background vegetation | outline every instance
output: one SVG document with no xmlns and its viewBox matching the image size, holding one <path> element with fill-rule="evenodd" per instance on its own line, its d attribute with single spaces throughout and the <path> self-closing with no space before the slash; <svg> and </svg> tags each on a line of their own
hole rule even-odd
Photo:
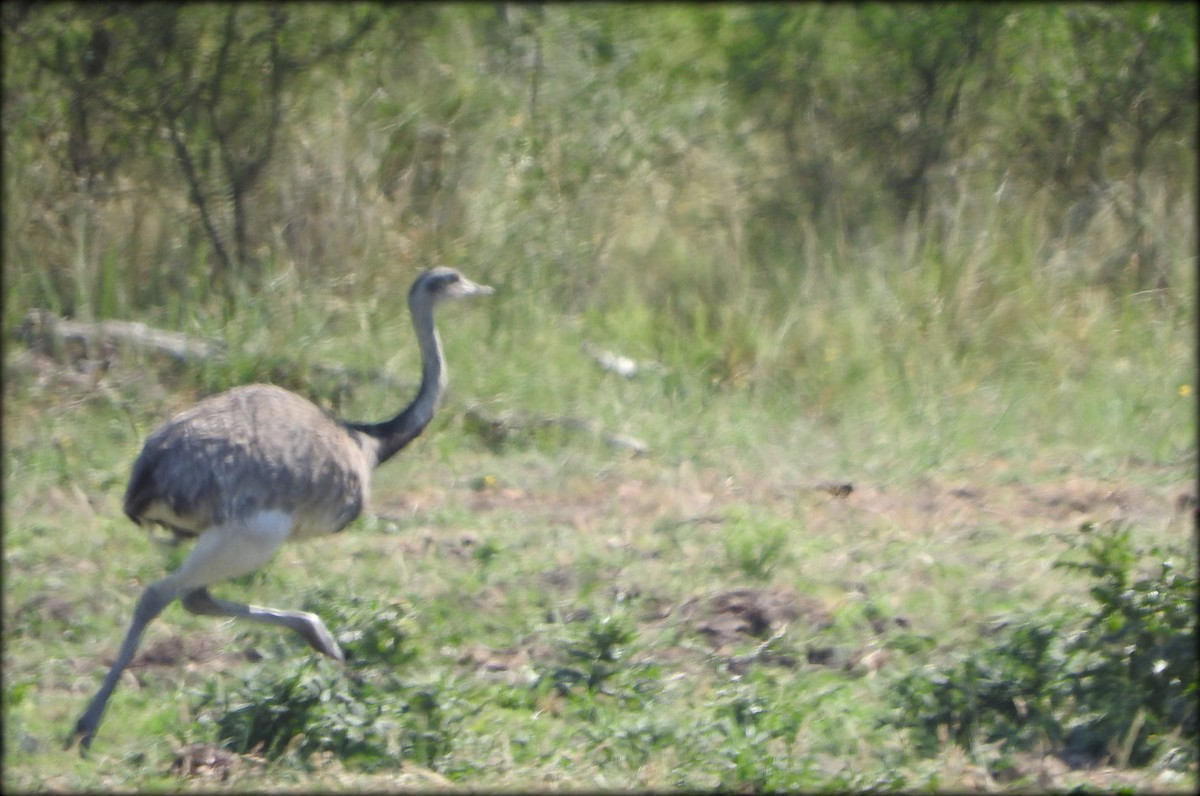
<svg viewBox="0 0 1200 796">
<path fill-rule="evenodd" d="M 4 4 L 5 784 L 18 789 L 205 786 L 217 771 L 236 787 L 725 787 L 811 789 L 1100 785 L 1195 788 L 1194 639 L 1196 8 L 1191 5 L 617 5 L 33 4 Z M 448 263 L 499 289 L 489 301 L 443 313 L 454 392 L 432 431 L 378 478 L 375 513 L 350 534 L 282 553 L 267 571 L 224 588 L 263 604 L 310 604 L 360 657 L 344 675 L 273 632 L 166 612 L 113 704 L 89 763 L 59 751 L 59 742 L 94 687 L 140 589 L 183 555 L 159 552 L 119 516 L 124 477 L 145 432 L 196 397 L 248 381 L 273 380 L 356 419 L 393 413 L 418 373 L 403 297 L 417 270 Z M 81 320 L 129 319 L 219 342 L 226 354 L 184 366 L 138 351 L 46 345 L 26 317 L 36 307 Z M 643 364 L 631 380 L 599 369 L 589 353 L 599 348 Z M 621 436 L 639 439 L 644 456 L 603 441 Z"/>
</svg>

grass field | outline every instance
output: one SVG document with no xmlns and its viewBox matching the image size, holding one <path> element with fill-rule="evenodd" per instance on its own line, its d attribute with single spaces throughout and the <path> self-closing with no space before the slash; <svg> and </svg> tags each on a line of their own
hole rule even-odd
<svg viewBox="0 0 1200 796">
<path fill-rule="evenodd" d="M 352 21 L 334 6 L 138 8 L 61 4 L 5 7 L 4 206 L 4 792 L 547 790 L 897 791 L 1196 791 L 1196 426 L 1195 43 L 1186 6 L 947 7 L 670 5 L 647 14 L 619 4 L 358 5 L 378 19 L 371 35 L 335 46 Z M 354 421 L 390 418 L 414 394 L 420 369 L 404 296 L 419 268 L 454 265 L 496 294 L 440 311 L 451 391 L 428 431 L 376 474 L 370 511 L 339 535 L 284 547 L 261 572 L 213 588 L 220 598 L 320 613 L 351 659 L 338 668 L 286 631 L 167 609 L 149 628 L 85 759 L 62 744 L 109 668 L 141 591 L 187 556 L 122 516 L 124 484 L 147 433 L 200 398 L 243 383 L 272 381 Z M 134 346 L 56 344 L 24 320 L 39 307 L 81 320 L 118 319 L 218 343 L 223 354 L 183 363 Z M 614 354 L 636 363 L 630 378 L 600 366 Z"/>
<path fill-rule="evenodd" d="M 302 290 L 286 270 L 228 321 L 198 320 L 187 331 L 227 343 L 226 359 L 185 367 L 131 350 L 91 354 L 10 341 L 5 360 L 5 790 L 707 789 L 993 789 L 1090 787 L 1194 791 L 1196 756 L 1158 735 L 1154 761 L 1134 768 L 1119 744 L 1088 758 L 1065 754 L 1050 733 L 1039 743 L 955 742 L 949 726 L 930 750 L 897 723 L 896 682 L 986 652 L 998 628 L 1057 617 L 1078 628 L 1089 611 L 1087 575 L 1053 566 L 1078 554 L 1093 529 L 1124 526 L 1147 557 L 1129 568 L 1142 575 L 1193 548 L 1195 493 L 1194 282 L 1183 257 L 1174 291 L 1122 298 L 1019 268 L 988 275 L 1000 253 L 974 251 L 951 274 L 918 259 L 795 285 L 758 324 L 749 287 L 690 349 L 660 331 L 652 304 L 559 314 L 510 271 L 489 301 L 446 307 L 440 319 L 452 376 L 451 395 L 427 434 L 377 474 L 372 512 L 341 535 L 283 549 L 267 569 L 216 590 L 232 599 L 317 610 L 356 658 L 344 673 L 278 630 L 191 616 L 173 605 L 153 625 L 112 703 L 88 760 L 61 743 L 103 675 L 141 590 L 187 552 L 159 545 L 121 516 L 120 499 L 130 464 L 151 427 L 205 393 L 246 381 L 273 379 L 357 419 L 386 416 L 408 400 L 418 367 L 400 289 L 365 309 L 330 290 Z M 653 363 L 629 380 L 597 367 L 587 345 Z M 230 737 L 263 733 L 267 714 L 289 726 L 240 755 Z M 644 453 L 605 441 L 616 434 L 640 440 Z"/>
</svg>

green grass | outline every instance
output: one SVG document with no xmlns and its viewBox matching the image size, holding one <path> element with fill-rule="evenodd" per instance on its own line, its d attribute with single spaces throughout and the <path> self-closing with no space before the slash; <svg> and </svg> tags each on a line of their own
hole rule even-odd
<svg viewBox="0 0 1200 796">
<path fill-rule="evenodd" d="M 929 296 L 903 272 L 826 286 L 806 299 L 801 321 L 747 330 L 755 358 L 740 379 L 688 358 L 673 359 L 634 305 L 628 326 L 584 316 L 559 322 L 515 292 L 443 311 L 443 330 L 453 381 L 451 397 L 429 432 L 375 479 L 376 513 L 342 535 L 284 549 L 262 573 L 219 587 L 218 594 L 268 605 L 321 607 L 336 635 L 363 631 L 371 618 L 348 609 L 353 598 L 402 606 L 405 660 L 391 666 L 372 653 L 361 663 L 391 684 L 363 705 L 396 704 L 404 729 L 373 753 L 245 759 L 228 784 L 239 789 L 361 788 L 448 781 L 463 788 L 692 788 L 821 789 L 962 787 L 993 768 L 1015 785 L 1036 783 L 1036 763 L 990 747 L 970 750 L 965 763 L 948 744 L 927 758 L 881 722 L 892 680 L 978 647 L 998 619 L 1072 606 L 1089 585 L 1051 570 L 1082 521 L 1125 512 L 1144 541 L 1176 544 L 1186 522 L 1173 503 L 1190 486 L 1193 420 L 1185 323 L 1191 307 L 1167 311 L 1139 299 L 1040 298 L 1035 284 L 1016 285 L 1027 308 L 1002 324 L 1020 343 L 946 353 L 955 323 L 914 317 Z M 366 319 L 336 301 L 282 287 L 281 301 L 249 303 L 226 325 L 206 321 L 197 332 L 227 341 L 230 357 L 189 371 L 121 354 L 96 386 L 76 380 L 68 363 L 51 364 L 40 384 L 29 351 L 11 348 L 5 379 L 6 495 L 6 785 L 20 790 L 208 787 L 170 774 L 175 752 L 188 742 L 215 743 L 232 707 L 295 672 L 312 669 L 337 691 L 349 682 L 296 639 L 270 629 L 194 617 L 173 606 L 150 627 L 144 646 L 180 639 L 183 662 L 140 668 L 116 693 L 89 761 L 60 749 L 61 740 L 102 675 L 141 588 L 179 560 L 120 517 L 119 502 L 129 464 L 150 427 L 202 394 L 256 378 L 276 379 L 351 417 L 380 418 L 408 398 L 416 365 L 406 316 L 391 298 Z M 650 454 L 636 458 L 585 433 L 540 433 L 492 450 L 462 420 L 468 406 L 535 417 L 578 417 L 645 440 Z M 802 609 L 761 631 L 703 632 L 714 596 L 737 589 L 799 595 Z M 581 351 L 585 340 L 660 362 L 664 370 L 629 381 L 602 372 Z M 348 391 L 326 380 L 318 365 L 380 371 L 396 385 L 348 375 Z M 1147 773 L 1139 783 L 1184 788 L 1195 783 L 1195 767 L 1162 781 Z M 852 482 L 854 492 L 840 499 L 818 488 L 824 482 Z M 723 332 L 711 333 L 712 356 L 732 356 Z M 885 335 L 863 332 L 867 322 L 893 325 Z M 1083 770 L 1058 781 L 1088 782 Z"/>
</svg>

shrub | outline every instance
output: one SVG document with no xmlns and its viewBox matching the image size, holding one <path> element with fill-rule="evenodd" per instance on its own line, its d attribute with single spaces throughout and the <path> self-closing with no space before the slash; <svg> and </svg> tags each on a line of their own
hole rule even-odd
<svg viewBox="0 0 1200 796">
<path fill-rule="evenodd" d="M 1070 692 L 1079 713 L 1069 744 L 1098 755 L 1122 742 L 1122 755 L 1135 765 L 1147 763 L 1166 736 L 1175 731 L 1194 745 L 1198 734 L 1197 698 L 1198 694 L 1196 638 L 1197 604 L 1195 561 L 1181 568 L 1177 557 L 1156 548 L 1145 556 L 1160 562 L 1155 575 L 1133 580 L 1132 568 L 1142 556 L 1134 552 L 1129 526 L 1115 525 L 1101 530 L 1087 525 L 1084 548 L 1090 560 L 1061 562 L 1056 566 L 1089 574 L 1096 582 L 1090 592 L 1100 608 L 1071 644 Z"/>
<path fill-rule="evenodd" d="M 609 680 L 624 670 L 631 671 L 646 667 L 630 666 L 626 660 L 628 648 L 637 638 L 637 631 L 625 618 L 610 615 L 594 618 L 580 629 L 572 629 L 559 641 L 561 664 L 553 666 L 539 676 L 539 683 L 550 683 L 559 694 L 568 695 L 579 685 L 588 693 L 608 693 Z"/>
<path fill-rule="evenodd" d="M 964 746 L 999 741 L 1020 749 L 1047 742 L 1053 750 L 1096 758 L 1109 754 L 1119 765 L 1144 765 L 1161 756 L 1176 754 L 1175 744 L 1193 749 L 1197 741 L 1196 579 L 1193 566 L 1180 566 L 1178 556 L 1158 549 L 1140 553 L 1134 549 L 1128 525 L 1083 526 L 1083 561 L 1063 560 L 1056 567 L 1087 574 L 1096 581 L 1090 591 L 1098 609 L 1089 617 L 1058 616 L 1019 619 L 1002 628 L 990 647 L 963 655 L 944 667 L 927 667 L 900 677 L 890 688 L 896 711 L 885 723 L 909 729 L 917 749 L 930 754 L 944 738 Z M 1135 578 L 1134 565 L 1147 558 L 1160 561 L 1155 574 Z"/>
<path fill-rule="evenodd" d="M 306 761 L 315 753 L 331 752 L 347 764 L 372 769 L 396 764 L 403 759 L 436 769 L 450 751 L 452 729 L 458 719 L 440 685 L 407 685 L 396 673 L 416 656 L 406 631 L 403 606 L 355 597 L 335 602 L 324 591 L 306 603 L 313 608 L 316 601 L 324 615 L 337 618 L 338 638 L 348 659 L 345 669 L 313 656 L 262 665 L 235 693 L 218 697 L 211 689 L 202 696 L 200 708 L 214 708 L 218 740 L 235 753 L 257 752 L 270 760 L 293 754 Z"/>
</svg>

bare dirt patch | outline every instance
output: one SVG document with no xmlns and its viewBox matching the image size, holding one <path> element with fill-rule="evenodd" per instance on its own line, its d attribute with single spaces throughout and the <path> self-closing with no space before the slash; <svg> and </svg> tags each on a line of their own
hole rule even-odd
<svg viewBox="0 0 1200 796">
<path fill-rule="evenodd" d="M 537 676 L 532 667 L 537 651 L 531 653 L 530 649 L 516 646 L 500 649 L 492 649 L 484 645 L 476 644 L 461 652 L 456 661 L 460 665 L 473 670 L 480 679 L 504 683 L 511 686 L 526 684 L 535 680 Z M 548 658 L 550 653 L 543 649 L 541 657 Z"/>
<path fill-rule="evenodd" d="M 707 596 L 690 598 L 678 608 L 678 614 L 716 649 L 723 650 L 748 639 L 764 639 L 797 621 L 803 621 L 815 629 L 827 628 L 831 617 L 817 601 L 797 594 L 794 590 L 784 588 L 762 589 L 740 588 L 720 591 Z"/>
<path fill-rule="evenodd" d="M 129 670 L 138 670 L 165 667 L 176 667 L 183 666 L 189 670 L 203 669 L 215 664 L 238 660 L 244 660 L 253 656 L 252 652 L 231 650 L 225 641 L 217 636 L 203 633 L 185 635 L 175 635 L 155 639 L 146 645 L 128 666 Z"/>
<path fill-rule="evenodd" d="M 220 782 L 227 781 L 242 765 L 243 757 L 211 744 L 196 743 L 187 746 L 177 752 L 170 770 L 173 775 L 188 778 L 214 780 Z"/>
<path fill-rule="evenodd" d="M 1197 505 L 1194 484 L 1178 482 L 1153 488 L 1101 479 L 1072 476 L 1058 482 L 1042 480 L 1035 474 L 1025 479 L 1010 477 L 999 478 L 989 469 L 976 481 L 939 481 L 931 479 L 900 487 L 883 484 L 816 481 L 810 484 L 737 483 L 715 471 L 653 482 L 642 479 L 600 479 L 543 495 L 527 489 L 500 488 L 480 490 L 470 497 L 471 511 L 486 512 L 501 510 L 525 512 L 587 532 L 617 521 L 624 528 L 652 527 L 659 523 L 721 522 L 725 508 L 738 503 L 780 507 L 785 513 L 801 512 L 810 523 L 865 517 L 884 518 L 889 525 L 918 529 L 983 525 L 1023 530 L 1033 524 L 1075 527 L 1082 523 L 1121 520 L 1137 524 L 1181 520 L 1190 525 Z"/>
<path fill-rule="evenodd" d="M 1187 517 L 1180 508 L 1190 505 L 1191 486 L 1183 484 L 1159 489 L 1074 477 L 1059 483 L 1035 483 L 1015 482 L 1000 484 L 922 482 L 914 487 L 901 490 L 882 485 L 856 485 L 854 492 L 841 501 L 826 500 L 814 507 L 816 514 L 833 516 L 856 514 L 885 518 L 891 523 L 911 528 L 979 526 L 988 525 L 1017 530 L 1030 527 L 1031 523 L 1074 528 L 1085 522 L 1099 523 L 1118 520 L 1142 524 Z"/>
</svg>

